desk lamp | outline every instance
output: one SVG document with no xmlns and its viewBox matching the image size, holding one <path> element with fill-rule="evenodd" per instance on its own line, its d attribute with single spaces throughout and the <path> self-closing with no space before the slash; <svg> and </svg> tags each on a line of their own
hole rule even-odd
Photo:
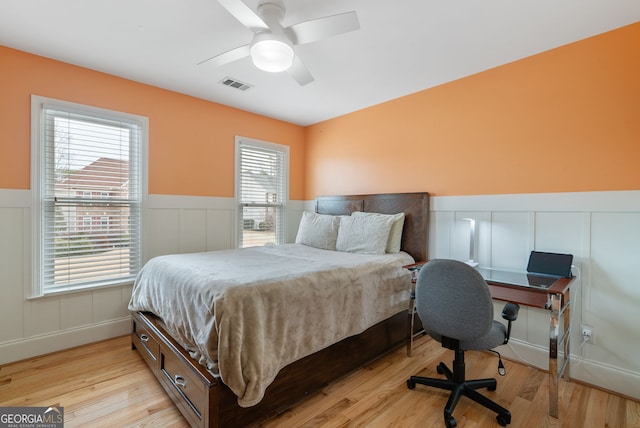
<svg viewBox="0 0 640 428">
<path fill-rule="evenodd" d="M 475 256 L 475 244 L 476 224 L 476 220 L 471 218 L 462 218 L 459 220 L 469 221 L 470 225 L 470 234 L 469 255 L 469 259 L 465 263 L 475 268 L 475 267 L 479 266 L 479 262 L 474 260 Z"/>
</svg>

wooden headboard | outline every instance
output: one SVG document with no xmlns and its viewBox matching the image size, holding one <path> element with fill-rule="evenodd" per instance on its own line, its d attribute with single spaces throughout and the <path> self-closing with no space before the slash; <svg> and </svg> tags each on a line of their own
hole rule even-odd
<svg viewBox="0 0 640 428">
<path fill-rule="evenodd" d="M 320 214 L 343 215 L 350 215 L 353 211 L 374 212 L 388 214 L 405 213 L 405 220 L 402 238 L 401 249 L 409 254 L 417 261 L 423 261 L 428 260 L 429 205 L 429 194 L 425 192 L 419 193 L 405 193 L 337 196 L 320 196 L 316 198 L 316 212 Z"/>
</svg>

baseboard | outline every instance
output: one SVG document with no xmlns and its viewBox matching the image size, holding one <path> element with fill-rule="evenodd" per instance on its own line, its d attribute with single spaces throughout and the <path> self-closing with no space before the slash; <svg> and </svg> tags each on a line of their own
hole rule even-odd
<svg viewBox="0 0 640 428">
<path fill-rule="evenodd" d="M 594 387 L 635 399 L 640 401 L 640 391 L 637 386 L 640 382 L 640 374 L 623 370 L 619 368 L 585 359 L 581 356 L 571 353 L 570 378 Z M 548 349 L 512 338 L 507 345 L 499 347 L 499 353 L 505 358 L 547 371 L 549 366 Z"/>
<path fill-rule="evenodd" d="M 571 366 L 571 378 L 576 380 L 608 391 L 617 394 L 631 398 L 635 400 L 640 400 L 640 390 L 637 385 L 640 385 L 640 374 L 622 370 L 618 368 L 600 363 L 584 359 L 581 357 L 572 355 Z"/>
<path fill-rule="evenodd" d="M 87 344 L 103 340 L 128 334 L 131 332 L 131 317 L 126 317 L 79 328 L 71 329 L 60 331 L 50 334 L 31 337 L 0 344 L 0 365 L 9 363 Z"/>
</svg>

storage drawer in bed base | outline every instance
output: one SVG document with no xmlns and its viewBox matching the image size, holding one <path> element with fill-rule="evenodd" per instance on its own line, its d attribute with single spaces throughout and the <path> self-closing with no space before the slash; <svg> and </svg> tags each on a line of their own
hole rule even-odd
<svg viewBox="0 0 640 428">
<path fill-rule="evenodd" d="M 160 353 L 159 342 L 156 335 L 150 332 L 150 331 L 145 325 L 135 318 L 133 320 L 132 344 L 135 348 L 139 349 L 142 356 L 150 367 L 153 368 L 157 367 L 159 357 Z"/>
<path fill-rule="evenodd" d="M 161 321 L 149 313 L 133 313 L 134 327 L 144 326 L 148 335 L 159 343 L 158 361 L 144 358 L 148 365 L 167 393 L 192 427 L 202 428 L 245 427 L 253 426 L 286 410 L 324 387 L 329 383 L 373 361 L 383 355 L 406 344 L 408 327 L 407 311 L 403 311 L 373 326 L 361 334 L 353 336 L 295 362 L 282 369 L 274 381 L 266 390 L 265 397 L 258 405 L 248 408 L 242 408 L 237 403 L 237 398 L 232 391 L 193 359 L 164 331 Z M 134 329 L 131 346 L 144 356 L 147 351 L 140 346 L 140 340 Z"/>
<path fill-rule="evenodd" d="M 211 419 L 209 410 L 216 394 L 217 380 L 179 347 L 161 328 L 151 314 L 133 313 L 132 347 L 138 350 L 159 382 L 192 427 L 204 428 L 217 427 L 217 422 Z M 150 342 L 158 343 L 157 360 L 147 357 L 148 351 L 145 345 Z M 144 343 L 140 338 L 140 330 L 149 337 Z"/>
</svg>

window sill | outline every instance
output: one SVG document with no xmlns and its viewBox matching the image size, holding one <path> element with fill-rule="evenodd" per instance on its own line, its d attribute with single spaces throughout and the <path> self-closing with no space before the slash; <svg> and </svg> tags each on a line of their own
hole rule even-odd
<svg viewBox="0 0 640 428">
<path fill-rule="evenodd" d="M 91 292 L 110 288 L 130 286 L 134 284 L 134 280 L 127 280 L 111 283 L 95 284 L 66 287 L 49 291 L 40 295 L 35 295 L 27 297 L 27 300 L 34 300 L 53 297 L 56 297 L 67 294 L 73 294 L 83 292 Z"/>
</svg>

